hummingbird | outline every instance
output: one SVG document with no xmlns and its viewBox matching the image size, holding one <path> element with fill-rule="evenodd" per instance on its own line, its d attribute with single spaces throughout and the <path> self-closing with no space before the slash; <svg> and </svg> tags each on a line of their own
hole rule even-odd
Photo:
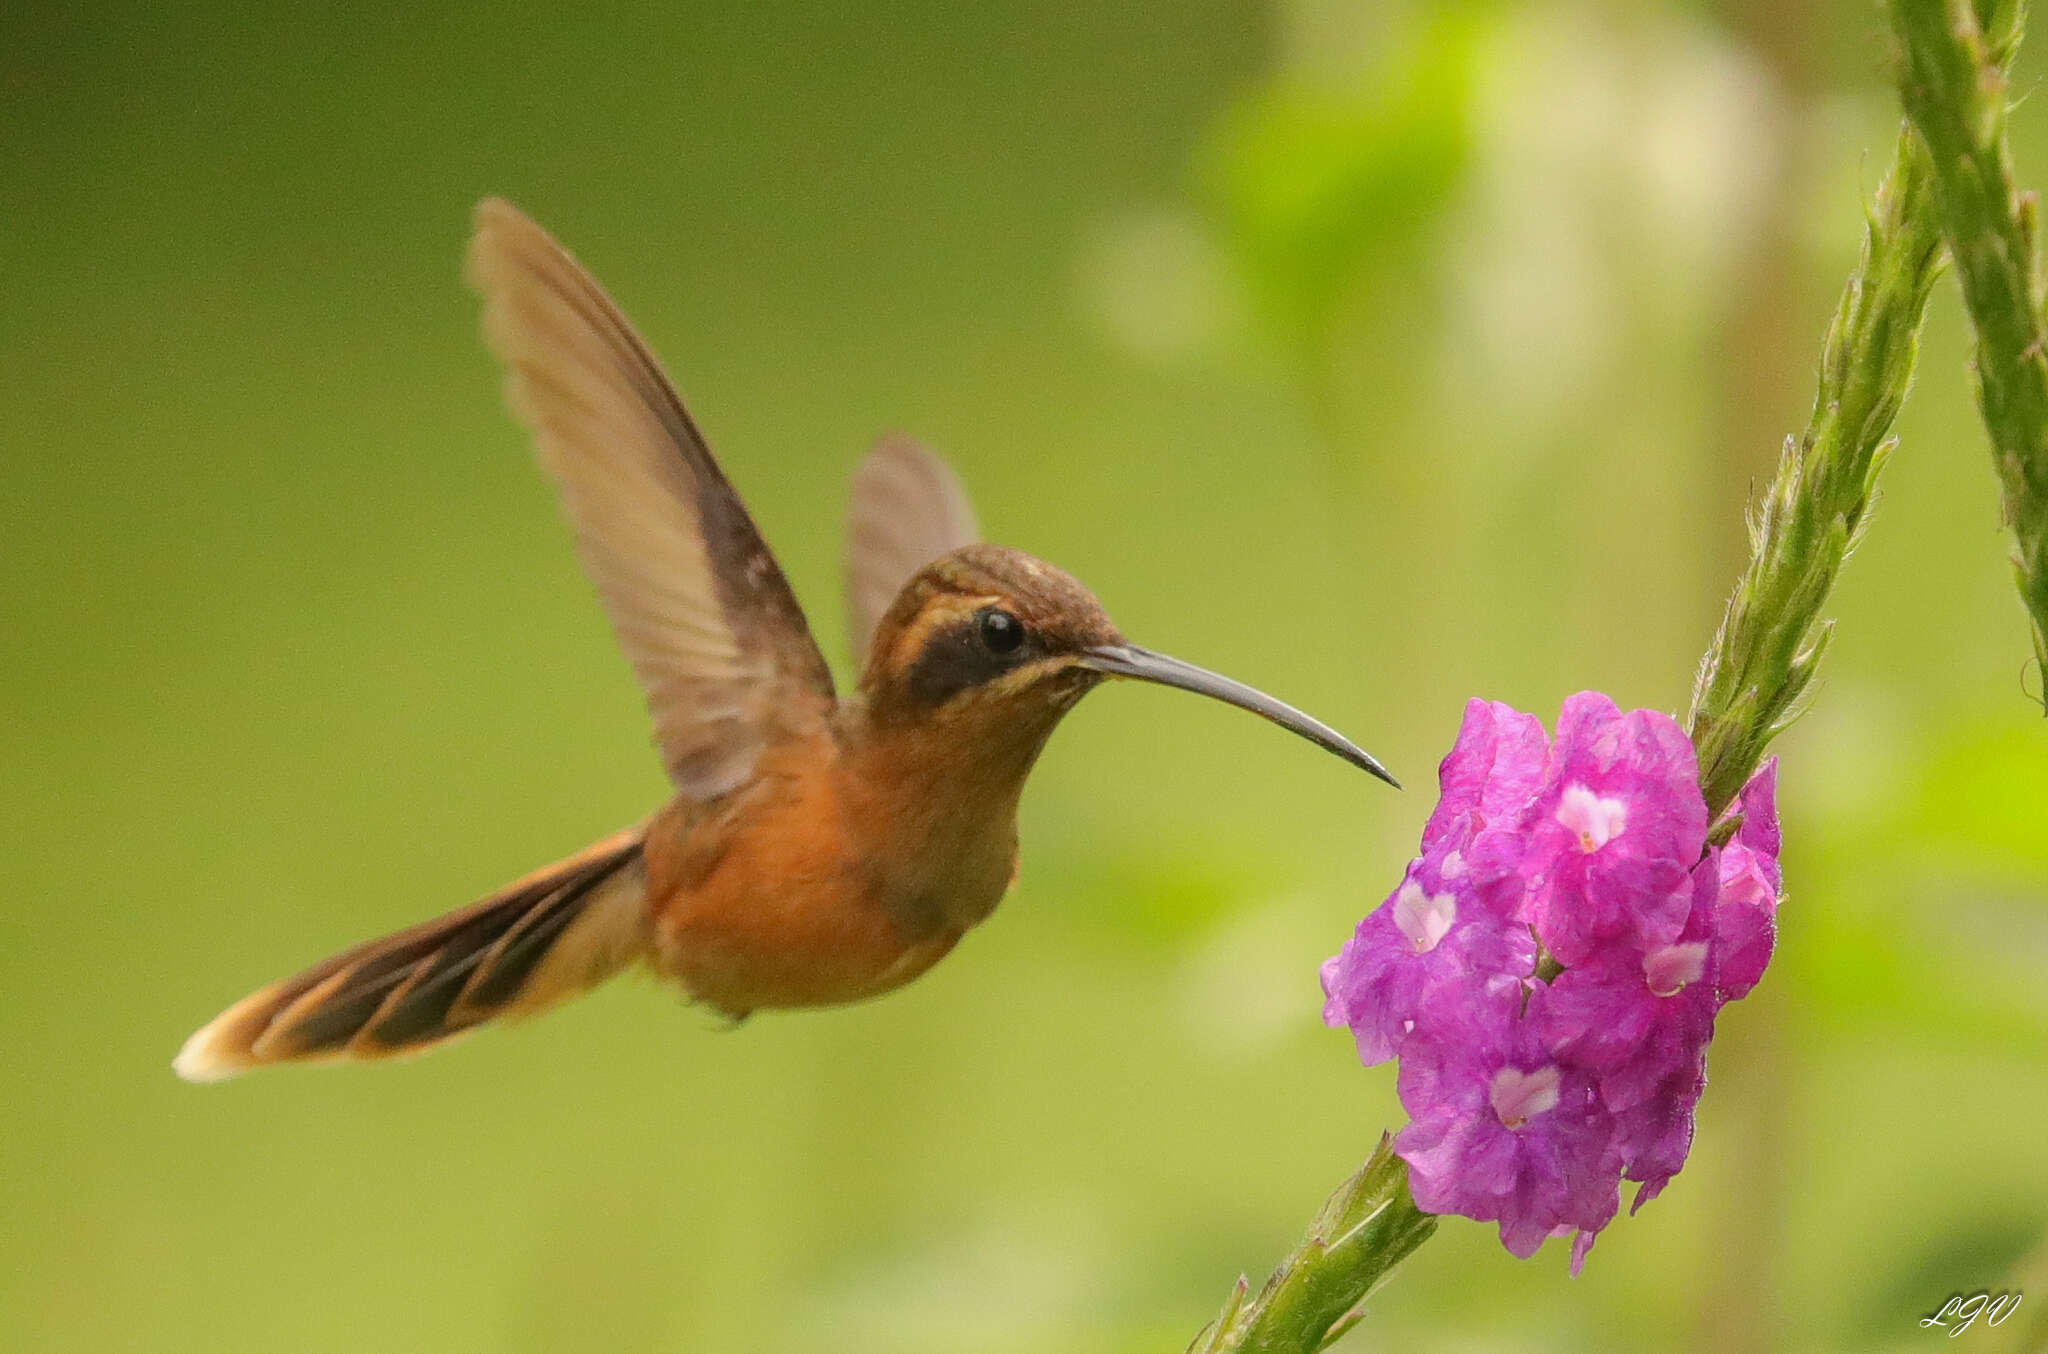
<svg viewBox="0 0 2048 1354">
<path fill-rule="evenodd" d="M 346 950 L 238 1001 L 190 1037 L 173 1064 L 186 1080 L 217 1081 L 269 1063 L 370 1061 L 425 1052 L 489 1022 L 538 1013 L 629 967 L 646 967 L 737 1024 L 755 1010 L 840 1005 L 884 994 L 920 976 L 991 913 L 1018 873 L 1017 811 L 1027 775 L 1061 717 L 1102 681 L 1133 678 L 1202 694 L 1261 715 L 1393 785 L 1379 762 L 1328 726 L 1254 688 L 1128 642 L 1090 591 L 1068 573 L 1018 550 L 980 542 L 972 503 L 947 465 L 907 437 L 883 437 L 855 472 L 847 521 L 844 601 L 859 674 L 856 693 L 842 699 L 781 568 L 648 345 L 597 281 L 543 229 L 502 199 L 478 205 L 465 271 L 482 300 L 484 337 L 506 370 L 506 397 L 559 490 L 578 553 L 644 695 L 674 797 L 647 819 L 456 911 Z"/>
</svg>

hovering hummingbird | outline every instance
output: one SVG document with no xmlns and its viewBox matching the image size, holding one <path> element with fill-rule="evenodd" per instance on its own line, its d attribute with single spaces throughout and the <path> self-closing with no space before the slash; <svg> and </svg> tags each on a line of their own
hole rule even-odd
<svg viewBox="0 0 2048 1354">
<path fill-rule="evenodd" d="M 675 797 L 647 819 L 458 911 L 348 950 L 237 1002 L 187 1040 L 174 1065 L 181 1077 L 205 1082 L 269 1063 L 368 1060 L 421 1052 L 491 1020 L 535 1013 L 640 963 L 737 1022 L 757 1009 L 828 1006 L 880 995 L 921 975 L 996 907 L 1017 871 L 1016 814 L 1025 778 L 1060 717 L 1105 678 L 1136 678 L 1201 693 L 1265 716 L 1393 785 L 1380 763 L 1329 727 L 1251 687 L 1127 642 L 1092 594 L 1069 574 L 1017 550 L 980 543 L 968 497 L 944 463 L 905 438 L 884 438 L 862 463 L 853 482 L 846 557 L 846 604 L 860 675 L 857 695 L 841 700 L 784 575 L 651 351 L 597 282 L 538 225 L 496 198 L 477 208 L 467 276 L 484 301 L 484 334 L 507 370 L 507 396 L 561 492 L 580 557 L 643 689 Z"/>
</svg>

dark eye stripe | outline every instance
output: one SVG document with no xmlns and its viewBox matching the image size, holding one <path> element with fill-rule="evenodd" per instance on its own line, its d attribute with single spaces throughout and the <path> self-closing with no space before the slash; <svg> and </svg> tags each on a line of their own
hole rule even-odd
<svg viewBox="0 0 2048 1354">
<path fill-rule="evenodd" d="M 1025 626 L 1012 617 L 1019 641 L 1005 653 L 993 652 L 984 635 L 983 623 L 989 609 L 932 630 L 906 676 L 905 689 L 913 703 L 926 707 L 942 705 L 964 691 L 995 679 L 1031 658 L 1033 651 Z"/>
</svg>

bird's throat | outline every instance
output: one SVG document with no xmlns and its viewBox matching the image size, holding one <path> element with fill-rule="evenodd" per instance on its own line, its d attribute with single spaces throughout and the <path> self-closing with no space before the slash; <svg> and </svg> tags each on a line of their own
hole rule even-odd
<svg viewBox="0 0 2048 1354">
<path fill-rule="evenodd" d="M 1016 816 L 1025 782 L 1060 713 L 1051 711 L 1048 718 L 1006 721 L 962 739 L 961 730 L 926 724 L 894 724 L 862 731 L 843 761 L 846 800 L 861 824 L 861 834 L 871 845 L 870 871 L 883 904 L 909 938 L 941 930 L 963 931 L 985 919 L 1006 892 L 1017 871 Z"/>
</svg>

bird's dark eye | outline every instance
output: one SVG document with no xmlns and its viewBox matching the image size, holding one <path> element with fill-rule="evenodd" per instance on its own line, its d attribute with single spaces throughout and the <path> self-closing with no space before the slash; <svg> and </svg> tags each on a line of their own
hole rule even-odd
<svg viewBox="0 0 2048 1354">
<path fill-rule="evenodd" d="M 1016 616 L 1000 608 L 990 607 L 978 612 L 977 627 L 982 644 L 993 654 L 1006 655 L 1017 650 L 1025 638 L 1025 626 Z"/>
</svg>

